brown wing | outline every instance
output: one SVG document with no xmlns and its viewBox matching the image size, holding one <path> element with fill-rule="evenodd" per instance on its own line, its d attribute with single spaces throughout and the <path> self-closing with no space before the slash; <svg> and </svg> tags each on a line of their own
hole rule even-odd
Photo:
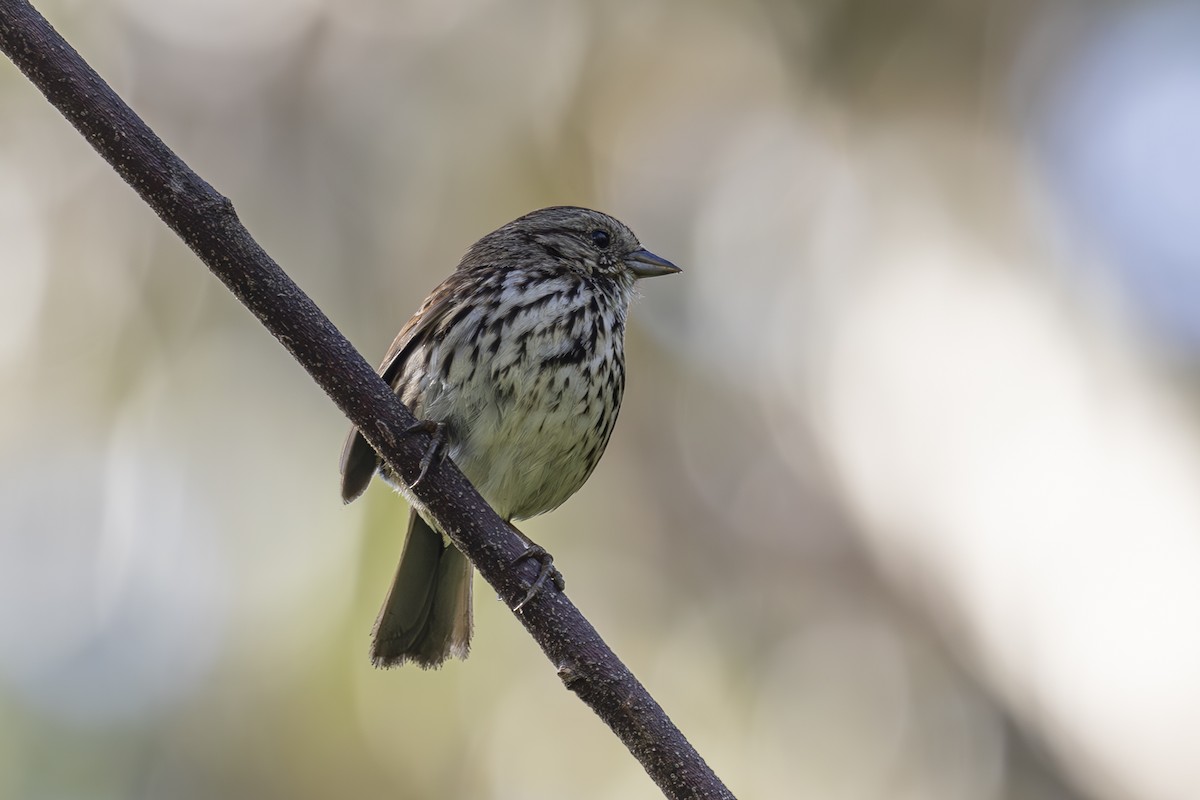
<svg viewBox="0 0 1200 800">
<path fill-rule="evenodd" d="M 394 388 L 404 371 L 404 367 L 416 344 L 423 340 L 428 332 L 437 326 L 449 309 L 454 307 L 459 285 L 462 281 L 462 272 L 456 272 L 436 288 L 413 317 L 404 325 L 387 352 L 378 370 L 382 378 Z M 363 493 L 379 466 L 379 456 L 356 428 L 352 428 L 347 438 L 341 457 L 342 495 L 344 502 L 349 503 Z"/>
</svg>

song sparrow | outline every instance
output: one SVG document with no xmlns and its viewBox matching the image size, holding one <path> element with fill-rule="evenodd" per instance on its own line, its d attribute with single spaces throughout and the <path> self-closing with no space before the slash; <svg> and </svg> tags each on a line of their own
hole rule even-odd
<svg viewBox="0 0 1200 800">
<path fill-rule="evenodd" d="M 627 311 L 636 279 L 680 272 L 678 267 L 642 248 L 630 229 L 610 216 L 581 207 L 551 207 L 530 213 L 483 237 L 471 247 L 453 274 L 437 287 L 398 334 L 379 371 L 415 416 L 444 438 L 446 452 L 499 515 L 507 521 L 529 518 L 559 506 L 586 481 L 606 447 L 620 407 L 624 385 L 623 338 Z M 412 661 L 426 668 L 438 666 L 449 656 L 467 657 L 471 628 L 471 563 L 414 509 L 397 573 L 373 630 L 372 661 L 384 668 Z M 351 431 L 342 455 L 342 494 L 346 503 L 361 495 L 380 465 L 379 457 L 356 429 Z M 399 477 L 384 469 L 383 477 L 403 492 L 407 489 Z"/>
</svg>

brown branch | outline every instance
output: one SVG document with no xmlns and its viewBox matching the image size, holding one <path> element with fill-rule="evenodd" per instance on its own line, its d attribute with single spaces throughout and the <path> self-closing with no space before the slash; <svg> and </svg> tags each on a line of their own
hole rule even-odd
<svg viewBox="0 0 1200 800">
<path fill-rule="evenodd" d="M 329 320 L 256 243 L 236 216 L 232 204 L 182 162 L 25 0 L 0 0 L 0 48 L 117 172 L 306 369 L 391 466 L 410 482 L 417 476 L 424 443 L 420 438 L 398 439 L 391 433 L 411 426 L 415 419 Z M 607 723 L 669 798 L 733 798 L 729 792 L 638 681 L 605 644 L 597 632 L 563 594 L 548 587 L 516 614 L 553 664 L 564 682 Z M 512 608 L 519 601 L 537 570 L 536 562 L 512 566 L 525 545 L 496 515 L 451 462 L 445 462 L 414 491 L 446 533 Z"/>
</svg>

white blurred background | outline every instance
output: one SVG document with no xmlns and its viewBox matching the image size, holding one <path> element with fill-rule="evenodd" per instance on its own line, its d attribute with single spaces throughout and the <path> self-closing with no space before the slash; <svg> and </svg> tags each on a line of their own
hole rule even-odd
<svg viewBox="0 0 1200 800">
<path fill-rule="evenodd" d="M 785 0 L 735 2 L 532 0 L 41 0 L 39 8 L 179 154 L 234 203 L 250 230 L 371 360 L 474 239 L 525 211 L 562 202 L 600 207 L 629 223 L 649 248 L 685 267 L 683 276 L 646 283 L 631 320 L 626 404 L 609 451 L 588 485 L 560 510 L 523 526 L 554 553 L 572 596 L 738 796 L 937 800 L 1194 800 L 1200 792 L 1200 3 L 1188 2 Z M 367 636 L 398 556 L 407 509 L 382 485 L 350 508 L 339 504 L 337 459 L 347 423 L 300 369 L 10 65 L 0 65 L 0 798 L 289 797 L 655 798 L 659 793 L 607 730 L 574 699 L 488 587 L 478 585 L 474 655 L 437 672 L 372 670 Z"/>
</svg>

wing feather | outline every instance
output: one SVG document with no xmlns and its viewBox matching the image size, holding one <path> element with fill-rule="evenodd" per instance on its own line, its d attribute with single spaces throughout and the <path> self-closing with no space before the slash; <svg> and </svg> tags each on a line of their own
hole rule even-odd
<svg viewBox="0 0 1200 800">
<path fill-rule="evenodd" d="M 434 290 L 414 316 L 404 325 L 387 351 L 378 370 L 379 375 L 396 391 L 404 375 L 406 364 L 417 346 L 438 328 L 450 310 L 457 307 L 466 287 L 464 271 L 456 271 Z M 378 468 L 380 461 L 378 455 L 357 428 L 352 428 L 345 443 L 341 459 L 342 495 L 344 502 L 351 502 L 363 493 Z"/>
</svg>

